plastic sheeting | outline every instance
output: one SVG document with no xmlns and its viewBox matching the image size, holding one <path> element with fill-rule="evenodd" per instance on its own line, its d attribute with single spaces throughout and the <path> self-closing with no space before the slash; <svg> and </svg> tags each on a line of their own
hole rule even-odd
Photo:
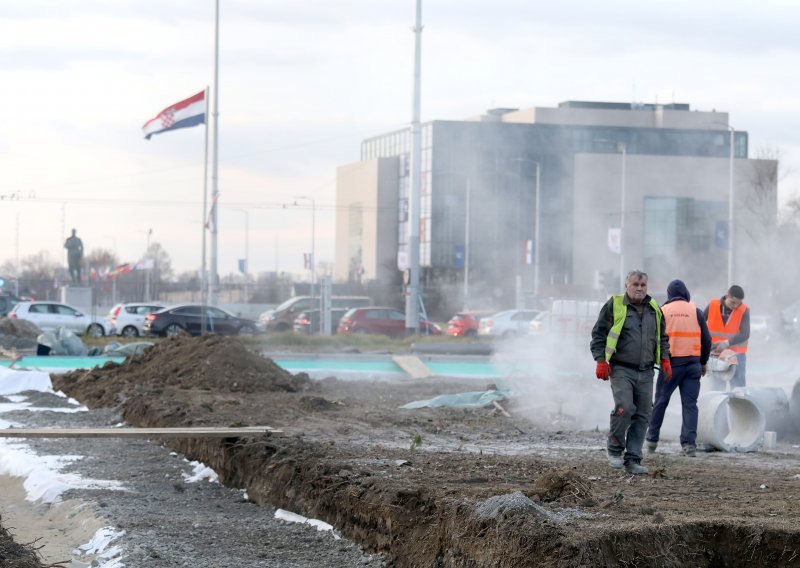
<svg viewBox="0 0 800 568">
<path fill-rule="evenodd" d="M 454 394 L 440 395 L 431 399 L 425 400 L 414 401 L 401 406 L 400 408 L 407 409 L 432 408 L 439 407 L 462 408 L 481 408 L 489 406 L 495 401 L 504 400 L 507 396 L 507 392 L 496 390 L 490 390 L 482 392 L 469 392 Z"/>
</svg>

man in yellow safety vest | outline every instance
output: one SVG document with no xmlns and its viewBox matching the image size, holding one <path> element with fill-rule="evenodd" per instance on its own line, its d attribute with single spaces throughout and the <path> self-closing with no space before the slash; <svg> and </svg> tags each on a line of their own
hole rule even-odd
<svg viewBox="0 0 800 568">
<path fill-rule="evenodd" d="M 647 474 L 649 469 L 641 465 L 643 445 L 652 409 L 654 368 L 659 364 L 667 376 L 671 376 L 669 356 L 669 339 L 663 324 L 663 315 L 657 303 L 647 293 L 648 274 L 634 269 L 625 278 L 625 293 L 611 297 L 602 307 L 593 329 L 590 348 L 596 363 L 596 375 L 598 379 L 610 381 L 615 406 L 610 418 L 610 430 L 607 441 L 607 455 L 610 465 L 632 474 Z"/>
</svg>

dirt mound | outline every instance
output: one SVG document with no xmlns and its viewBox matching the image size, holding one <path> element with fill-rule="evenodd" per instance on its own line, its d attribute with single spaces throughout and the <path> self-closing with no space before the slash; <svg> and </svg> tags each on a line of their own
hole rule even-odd
<svg viewBox="0 0 800 568">
<path fill-rule="evenodd" d="M 550 469 L 536 480 L 533 492 L 544 502 L 555 502 L 591 506 L 597 501 L 593 493 L 591 482 L 569 468 Z"/>
<path fill-rule="evenodd" d="M 102 367 L 86 371 L 75 371 L 53 378 L 54 388 L 61 390 L 91 407 L 114 406 L 135 395 L 157 394 L 166 389 L 187 389 L 220 392 L 296 392 L 308 389 L 312 383 L 306 374 L 292 375 L 271 361 L 249 351 L 237 339 L 209 335 L 198 338 L 178 337 L 166 339 L 144 353 L 129 358 L 121 364 L 108 363 Z"/>
<path fill-rule="evenodd" d="M 36 325 L 28 321 L 15 318 L 0 318 L 0 347 L 7 349 L 31 349 L 36 347 L 36 338 L 42 332 Z"/>
</svg>

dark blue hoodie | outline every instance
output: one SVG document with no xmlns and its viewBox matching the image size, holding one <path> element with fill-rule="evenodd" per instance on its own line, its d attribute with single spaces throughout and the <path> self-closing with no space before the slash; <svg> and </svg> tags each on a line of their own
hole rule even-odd
<svg viewBox="0 0 800 568">
<path fill-rule="evenodd" d="M 671 357 L 671 366 L 677 366 L 684 365 L 698 361 L 701 365 L 706 365 L 710 355 L 712 340 L 702 311 L 697 307 L 697 318 L 701 331 L 701 356 Z M 665 305 L 675 301 L 690 301 L 690 294 L 684 282 L 677 279 L 670 282 L 667 288 L 667 293 L 668 299 Z"/>
</svg>

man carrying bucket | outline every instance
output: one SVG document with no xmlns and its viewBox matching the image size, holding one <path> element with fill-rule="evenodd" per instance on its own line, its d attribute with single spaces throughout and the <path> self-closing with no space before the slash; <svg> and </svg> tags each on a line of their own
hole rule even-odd
<svg viewBox="0 0 800 568">
<path fill-rule="evenodd" d="M 736 355 L 736 367 L 735 372 L 730 382 L 730 389 L 746 386 L 745 374 L 746 368 L 746 356 L 750 332 L 750 315 L 749 308 L 743 303 L 744 292 L 741 286 L 734 285 L 729 288 L 726 295 L 718 299 L 713 299 L 705 309 L 704 314 L 712 340 L 712 353 L 719 354 L 726 350 L 733 351 Z"/>
</svg>

